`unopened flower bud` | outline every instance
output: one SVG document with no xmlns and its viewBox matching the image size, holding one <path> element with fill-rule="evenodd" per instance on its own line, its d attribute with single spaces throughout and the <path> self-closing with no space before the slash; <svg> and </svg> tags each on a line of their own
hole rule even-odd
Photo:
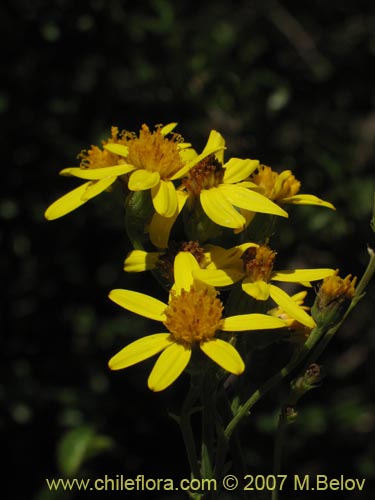
<svg viewBox="0 0 375 500">
<path fill-rule="evenodd" d="M 312 389 L 315 388 L 320 381 L 322 377 L 321 370 L 320 366 L 313 362 L 308 368 L 302 376 L 298 377 L 291 382 L 291 387 L 295 402 L 307 392 Z"/>
<path fill-rule="evenodd" d="M 291 405 L 286 405 L 283 409 L 285 419 L 288 424 L 291 423 L 295 422 L 298 416 L 298 413 L 295 407 Z"/>
</svg>

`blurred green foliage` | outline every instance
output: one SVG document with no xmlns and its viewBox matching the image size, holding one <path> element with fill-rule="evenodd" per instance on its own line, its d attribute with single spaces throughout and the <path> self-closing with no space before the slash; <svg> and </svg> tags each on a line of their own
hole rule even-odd
<svg viewBox="0 0 375 500">
<path fill-rule="evenodd" d="M 73 474 L 95 477 L 120 474 L 132 477 L 142 473 L 150 477 L 188 477 L 189 471 L 178 429 L 166 412 L 178 410 L 185 388 L 183 379 L 163 394 L 151 394 L 146 387 L 148 362 L 123 372 L 109 373 L 106 360 L 141 332 L 154 332 L 155 324 L 119 310 L 106 297 L 110 289 L 118 287 L 134 288 L 155 295 L 160 291 L 150 276 L 125 276 L 121 265 L 129 246 L 123 228 L 123 209 L 115 196 L 102 196 L 62 219 L 48 224 L 42 217 L 47 205 L 76 185 L 75 180 L 57 177 L 59 169 L 76 165 L 79 151 L 108 136 L 111 124 L 137 132 L 141 125 L 179 121 L 178 131 L 199 150 L 213 127 L 226 137 L 229 155 L 256 158 L 278 170 L 290 168 L 302 184 L 302 192 L 315 194 L 336 204 L 337 212 L 313 207 L 293 207 L 289 221 L 281 221 L 275 241 L 280 266 L 340 267 L 342 274 L 362 274 L 367 261 L 366 244 L 375 245 L 370 223 L 375 179 L 373 160 L 375 123 L 373 101 L 374 13 L 368 0 L 308 3 L 271 0 L 230 2 L 225 0 L 201 2 L 198 9 L 191 1 L 147 0 L 139 4 L 125 0 L 34 0 L 7 0 L 0 5 L 0 21 L 3 49 L 0 88 L 0 114 L 2 126 L 3 173 L 0 206 L 1 232 L 1 338 L 0 421 L 2 454 L 8 470 L 3 470 L 2 491 L 17 500 L 59 498 L 45 491 L 45 478 Z M 298 421 L 289 428 L 284 472 L 374 477 L 374 362 L 374 284 L 322 357 L 327 375 L 321 387 L 302 400 Z M 248 443 L 249 473 L 271 472 L 274 418 L 283 389 L 257 406 L 243 431 Z M 255 378 L 263 378 L 274 362 L 275 350 L 264 349 L 254 366 Z"/>
</svg>

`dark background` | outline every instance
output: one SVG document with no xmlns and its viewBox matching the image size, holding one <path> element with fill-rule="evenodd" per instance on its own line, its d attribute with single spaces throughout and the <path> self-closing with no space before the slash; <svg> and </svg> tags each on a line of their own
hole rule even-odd
<svg viewBox="0 0 375 500">
<path fill-rule="evenodd" d="M 69 474 L 94 478 L 104 476 L 189 477 L 189 471 L 178 427 L 168 416 L 168 411 L 178 412 L 186 381 L 183 377 L 163 394 L 153 394 L 145 387 L 152 360 L 122 372 L 110 373 L 106 363 L 114 353 L 142 332 L 155 332 L 155 324 L 124 312 L 107 299 L 108 291 L 118 286 L 159 293 L 150 275 L 125 276 L 121 265 L 129 244 L 123 230 L 123 208 L 116 198 L 104 194 L 62 219 L 47 223 L 42 216 L 46 207 L 59 196 L 76 186 L 78 180 L 58 177 L 59 169 L 75 165 L 78 152 L 108 136 L 111 125 L 137 131 L 142 124 L 179 122 L 178 131 L 199 150 L 204 145 L 210 129 L 217 128 L 227 140 L 228 156 L 256 158 L 278 170 L 290 168 L 302 184 L 301 192 L 315 194 L 336 204 L 337 212 L 315 207 L 291 207 L 290 220 L 282 223 L 274 243 L 279 253 L 279 267 L 335 267 L 345 274 L 362 275 L 367 263 L 366 245 L 375 243 L 369 226 L 374 190 L 374 80 L 370 73 L 374 62 L 374 15 L 369 2 L 343 0 L 339 2 L 209 1 L 194 5 L 191 1 L 150 0 L 138 2 L 115 0 L 78 1 L 7 0 L 0 7 L 2 50 L 0 106 L 2 148 L 1 241 L 1 343 L 0 416 L 2 468 L 1 489 L 6 498 L 20 500 L 82 497 L 83 493 L 47 493 L 44 479 Z M 367 493 L 321 493 L 319 498 L 370 498 L 370 479 L 374 477 L 374 283 L 322 357 L 326 375 L 324 383 L 301 402 L 299 421 L 289 428 L 283 473 L 320 474 L 368 479 Z M 249 473 L 272 473 L 273 429 L 279 401 L 277 391 L 256 406 L 242 433 L 248 446 Z"/>
</svg>

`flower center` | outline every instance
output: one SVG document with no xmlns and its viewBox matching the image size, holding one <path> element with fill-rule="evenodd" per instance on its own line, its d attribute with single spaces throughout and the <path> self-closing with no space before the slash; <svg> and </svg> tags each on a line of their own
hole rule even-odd
<svg viewBox="0 0 375 500">
<path fill-rule="evenodd" d="M 218 185 L 222 182 L 225 171 L 222 165 L 216 158 L 214 154 L 209 155 L 198 163 L 190 170 L 187 178 L 182 181 L 187 190 L 198 197 L 202 189 L 209 189 Z"/>
<path fill-rule="evenodd" d="M 243 253 L 242 258 L 244 263 L 244 267 L 248 277 L 252 279 L 253 282 L 262 280 L 267 282 L 270 281 L 272 273 L 274 261 L 276 256 L 276 252 L 272 251 L 267 245 L 261 245 L 258 247 L 250 247 Z"/>
<path fill-rule="evenodd" d="M 165 312 L 167 319 L 163 322 L 174 338 L 176 342 L 189 345 L 206 341 L 212 339 L 217 331 L 222 327 L 222 318 L 223 304 L 217 297 L 217 291 L 212 287 L 197 287 L 193 285 L 188 292 L 183 289 L 180 294 L 172 292 L 168 307 Z"/>
<path fill-rule="evenodd" d="M 99 147 L 94 145 L 92 145 L 90 149 L 84 150 L 78 155 L 78 159 L 80 159 L 80 169 L 93 169 L 114 166 L 120 164 L 124 164 L 125 160 L 117 155 Z M 119 133 L 118 127 L 111 127 L 111 137 L 101 142 L 103 146 L 109 143 L 117 143 L 124 144 L 125 141 L 124 132 Z"/>
<path fill-rule="evenodd" d="M 271 169 L 271 167 L 265 165 L 261 165 L 256 172 L 251 177 L 251 181 L 260 186 L 263 190 L 263 194 L 270 199 L 276 201 L 282 201 L 283 198 L 287 198 L 296 195 L 300 188 L 300 183 L 288 169 L 279 174 Z"/>
<path fill-rule="evenodd" d="M 179 153 L 179 145 L 183 140 L 181 136 L 173 133 L 169 139 L 161 133 L 161 126 L 156 127 L 155 131 L 151 132 L 147 125 L 143 124 L 138 137 L 132 134 L 126 144 L 129 149 L 127 163 L 133 164 L 138 169 L 142 169 L 153 172 L 158 172 L 163 180 L 168 180 L 176 174 L 184 165 Z"/>
</svg>

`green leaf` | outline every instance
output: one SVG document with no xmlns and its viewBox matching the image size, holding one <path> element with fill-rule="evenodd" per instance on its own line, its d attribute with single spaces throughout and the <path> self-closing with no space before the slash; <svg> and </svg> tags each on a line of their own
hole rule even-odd
<svg viewBox="0 0 375 500">
<path fill-rule="evenodd" d="M 57 452 L 57 460 L 59 469 L 64 476 L 75 476 L 80 469 L 84 461 L 95 456 L 101 452 L 111 448 L 113 445 L 111 438 L 96 434 L 95 430 L 89 426 L 84 425 L 70 430 L 63 436 L 58 445 Z"/>
</svg>

